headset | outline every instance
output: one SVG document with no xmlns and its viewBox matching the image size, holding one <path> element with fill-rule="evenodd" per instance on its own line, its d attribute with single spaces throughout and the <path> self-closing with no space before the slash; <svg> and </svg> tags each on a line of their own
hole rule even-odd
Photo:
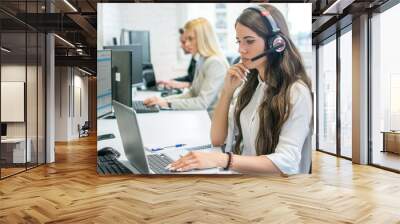
<svg viewBox="0 0 400 224">
<path fill-rule="evenodd" d="M 280 30 L 272 16 L 264 7 L 260 6 L 256 5 L 258 6 L 253 6 L 246 9 L 251 10 L 252 10 L 260 14 L 263 19 L 264 22 L 268 29 L 271 33 L 267 38 L 267 50 L 256 56 L 252 58 L 251 57 L 251 61 L 255 61 L 262 57 L 270 55 L 272 56 L 277 55 L 277 56 L 283 53 L 283 52 L 286 48 L 286 43 L 285 39 L 281 36 L 280 31 Z"/>
</svg>

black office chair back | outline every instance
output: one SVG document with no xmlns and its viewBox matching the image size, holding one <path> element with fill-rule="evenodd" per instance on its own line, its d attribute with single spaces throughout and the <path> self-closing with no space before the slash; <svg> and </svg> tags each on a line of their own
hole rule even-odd
<svg viewBox="0 0 400 224">
<path fill-rule="evenodd" d="M 89 121 L 85 121 L 84 125 L 82 126 L 82 130 L 88 130 L 90 128 Z"/>
<path fill-rule="evenodd" d="M 150 69 L 144 69 L 142 73 L 144 81 L 145 81 L 145 85 L 147 88 L 152 87 L 156 85 L 156 81 L 154 72 L 152 68 Z"/>
</svg>

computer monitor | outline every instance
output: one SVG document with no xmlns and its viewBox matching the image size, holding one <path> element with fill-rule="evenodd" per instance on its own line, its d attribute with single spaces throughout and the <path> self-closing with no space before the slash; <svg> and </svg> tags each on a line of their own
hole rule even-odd
<svg viewBox="0 0 400 224">
<path fill-rule="evenodd" d="M 112 99 L 120 102 L 130 107 L 132 106 L 132 84 L 131 65 L 130 63 L 132 54 L 131 51 L 112 51 L 112 70 L 111 75 L 112 81 Z"/>
<path fill-rule="evenodd" d="M 1 136 L 3 137 L 7 136 L 7 124 L 5 123 L 1 123 Z"/>
<path fill-rule="evenodd" d="M 138 44 L 142 46 L 142 63 L 145 67 L 145 65 L 150 65 L 151 63 L 151 55 L 150 50 L 151 52 L 150 45 L 150 32 L 148 31 L 130 31 L 129 34 L 129 40 L 130 44 Z"/>
<path fill-rule="evenodd" d="M 142 86 L 144 81 L 143 82 L 142 54 L 142 48 L 140 45 L 134 44 L 135 45 L 130 45 L 110 46 L 105 46 L 104 49 L 111 49 L 112 53 L 117 52 L 123 52 L 130 51 L 131 53 L 130 60 L 126 61 L 130 66 L 131 82 L 134 87 L 137 86 Z M 127 65 L 126 62 L 125 65 Z"/>
</svg>

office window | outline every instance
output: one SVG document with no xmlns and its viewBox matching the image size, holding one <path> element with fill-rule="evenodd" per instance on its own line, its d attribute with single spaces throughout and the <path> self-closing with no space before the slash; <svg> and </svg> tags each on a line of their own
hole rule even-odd
<svg viewBox="0 0 400 224">
<path fill-rule="evenodd" d="M 318 121 L 318 149 L 328 152 L 336 154 L 336 84 L 336 41 L 335 37 L 331 37 L 332 40 L 324 44 L 319 46 L 318 51 L 318 60 L 319 66 L 318 77 L 319 83 L 318 90 Z"/>
<path fill-rule="evenodd" d="M 227 34 L 225 33 L 218 33 L 217 36 L 218 40 L 221 45 L 221 48 L 226 48 L 227 46 Z"/>
<path fill-rule="evenodd" d="M 316 150 L 316 125 L 317 110 L 316 105 L 317 107 L 316 101 L 317 97 L 316 99 L 317 77 L 316 78 L 317 73 L 317 50 L 316 45 L 313 45 L 312 48 L 312 57 L 311 72 L 309 73 L 311 76 L 312 87 L 313 99 L 313 126 L 312 145 L 312 149 L 315 150 Z"/>
<path fill-rule="evenodd" d="M 46 120 L 45 113 L 46 115 L 45 101 L 46 97 L 45 96 L 46 92 L 45 89 L 46 85 L 45 66 L 46 55 L 45 48 L 46 43 L 45 34 L 39 32 L 38 37 L 38 63 L 37 67 L 38 71 L 37 84 L 38 95 L 37 99 L 38 103 L 37 107 L 38 111 L 37 112 L 38 116 L 37 121 L 38 134 L 37 139 L 38 139 L 37 148 L 37 156 L 38 154 L 37 161 L 38 165 L 46 163 L 45 162 L 46 153 L 45 148 L 45 118 Z"/>
<path fill-rule="evenodd" d="M 351 30 L 341 35 L 340 40 L 340 123 L 341 121 L 340 128 L 341 128 L 340 137 L 341 147 L 340 145 L 341 152 L 341 156 L 344 156 L 350 158 L 352 157 L 352 34 Z"/>
<path fill-rule="evenodd" d="M 3 138 L 0 148 L 1 152 L 1 177 L 6 177 L 25 170 L 26 158 L 30 156 L 30 153 L 26 139 L 25 99 L 27 67 L 26 62 L 26 56 L 27 52 L 26 43 L 26 35 L 25 31 L 20 33 L 1 33 L 1 47 L 2 45 L 1 56 L 1 104 L 0 108 L 1 112 L 1 124 L 6 127 L 2 134 Z M 5 142 L 10 140 L 10 143 Z"/>
<path fill-rule="evenodd" d="M 398 58 L 398 52 L 400 52 L 400 44 L 398 41 L 400 38 L 400 33 L 393 27 L 398 27 L 398 21 L 400 21 L 400 5 L 397 5 L 380 14 L 376 14 L 371 18 L 372 28 L 372 52 L 371 56 L 372 60 L 371 89 L 372 94 L 371 105 L 371 110 L 372 158 L 372 163 L 378 165 L 397 170 L 400 170 L 400 102 L 399 98 L 400 94 L 400 64 Z"/>
<path fill-rule="evenodd" d="M 224 3 L 216 3 L 216 9 L 226 9 L 226 4 Z"/>
<path fill-rule="evenodd" d="M 37 133 L 38 132 L 37 127 L 37 102 L 37 97 L 38 65 L 38 47 L 37 49 L 38 41 L 38 34 L 35 32 L 27 32 L 27 46 L 28 52 L 27 59 L 27 72 L 26 79 L 27 77 L 26 88 L 27 93 L 26 98 L 27 108 L 26 106 L 27 114 L 27 138 L 30 142 L 27 149 L 31 151 L 31 160 L 27 164 L 28 168 L 33 167 L 37 165 L 37 148 L 38 144 Z"/>
<path fill-rule="evenodd" d="M 216 28 L 219 29 L 225 29 L 227 28 L 226 13 L 227 12 L 217 12 L 216 15 Z"/>
<path fill-rule="evenodd" d="M 0 109 L 1 113 L 2 139 L 0 146 L 1 155 L 0 160 L 0 179 L 12 175 L 34 167 L 45 162 L 45 65 L 46 54 L 45 49 L 46 40 L 44 34 L 0 12 L 0 22 L 2 25 L 0 32 L 1 55 L 0 60 L 1 74 L 0 78 L 1 84 L 1 102 Z M 45 1 L 37 1 L 33 2 L 18 2 L 18 11 L 22 16 L 24 12 L 32 13 L 40 13 L 44 12 L 43 6 Z M 15 5 L 15 3 L 9 2 L 7 4 Z"/>
</svg>

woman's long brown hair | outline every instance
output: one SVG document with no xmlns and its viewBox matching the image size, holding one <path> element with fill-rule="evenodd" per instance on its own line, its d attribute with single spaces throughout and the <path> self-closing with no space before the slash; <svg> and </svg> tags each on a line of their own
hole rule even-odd
<svg viewBox="0 0 400 224">
<path fill-rule="evenodd" d="M 264 155 L 274 153 L 279 140 L 279 136 L 283 125 L 288 118 L 292 107 L 290 103 L 290 89 L 293 84 L 300 80 L 307 86 L 311 93 L 311 82 L 307 75 L 303 64 L 302 57 L 290 38 L 286 22 L 282 14 L 274 7 L 268 4 L 259 5 L 265 8 L 272 16 L 280 29 L 280 33 L 286 42 L 286 49 L 281 55 L 275 56 L 268 56 L 265 71 L 265 83 L 268 85 L 265 91 L 263 100 L 259 107 L 259 128 L 255 143 L 257 155 Z M 235 122 L 239 131 L 233 151 L 237 154 L 242 154 L 241 144 L 243 137 L 240 122 L 240 114 L 250 101 L 258 84 L 258 72 L 254 68 L 247 77 L 249 78 L 243 87 L 238 97 L 235 110 Z M 239 17 L 236 22 L 241 24 L 247 27 L 264 39 L 267 45 L 267 37 L 270 33 L 263 20 L 260 14 L 252 10 L 246 9 Z"/>
</svg>

